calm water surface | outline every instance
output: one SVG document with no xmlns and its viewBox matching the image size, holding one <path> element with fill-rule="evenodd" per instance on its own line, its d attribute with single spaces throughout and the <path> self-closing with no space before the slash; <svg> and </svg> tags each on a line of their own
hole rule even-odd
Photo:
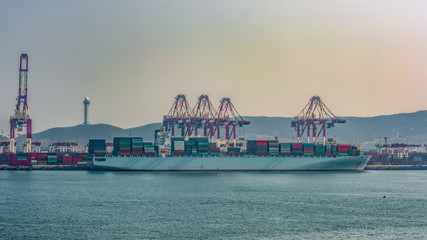
<svg viewBox="0 0 427 240">
<path fill-rule="evenodd" d="M 0 171 L 0 239 L 140 239 L 150 238 L 179 239 L 183 238 L 200 239 L 367 239 L 427 239 L 427 171 L 378 171 L 354 172 L 294 172 L 272 173 L 165 173 L 119 172 L 51 171 Z"/>
</svg>

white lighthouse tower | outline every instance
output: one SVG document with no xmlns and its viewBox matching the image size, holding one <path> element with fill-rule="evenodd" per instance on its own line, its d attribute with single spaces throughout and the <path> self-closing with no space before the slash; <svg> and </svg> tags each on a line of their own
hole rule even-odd
<svg viewBox="0 0 427 240">
<path fill-rule="evenodd" d="M 84 120 L 83 125 L 88 125 L 88 109 L 90 102 L 89 97 L 85 97 L 84 102 L 83 100 L 84 108 Z"/>
</svg>

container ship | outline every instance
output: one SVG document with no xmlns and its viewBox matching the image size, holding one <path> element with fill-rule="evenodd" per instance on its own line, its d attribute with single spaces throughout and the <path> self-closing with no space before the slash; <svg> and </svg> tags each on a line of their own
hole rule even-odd
<svg viewBox="0 0 427 240">
<path fill-rule="evenodd" d="M 89 156 L 88 164 L 90 169 L 94 170 L 141 171 L 363 171 L 370 157 L 366 155 L 361 155 L 358 147 L 347 145 L 303 143 L 280 143 L 276 140 L 248 140 L 239 146 L 233 142 L 222 146 L 216 142 L 210 142 L 208 137 L 171 137 L 169 133 L 156 131 L 154 142 L 144 142 L 142 138 L 122 137 L 114 138 L 114 148 L 111 155 L 106 154 L 105 139 L 90 139 L 88 152 Z"/>
</svg>

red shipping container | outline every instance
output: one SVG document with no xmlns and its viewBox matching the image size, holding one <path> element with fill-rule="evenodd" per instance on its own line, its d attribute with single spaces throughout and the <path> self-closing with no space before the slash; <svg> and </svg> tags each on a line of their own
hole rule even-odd
<svg viewBox="0 0 427 240">
<path fill-rule="evenodd" d="M 10 163 L 11 166 L 31 166 L 31 160 L 11 160 Z"/>
<path fill-rule="evenodd" d="M 303 143 L 292 143 L 292 148 L 302 148 L 303 147 Z"/>
<path fill-rule="evenodd" d="M 268 155 L 268 151 L 256 151 L 256 154 L 259 155 Z"/>
<path fill-rule="evenodd" d="M 181 150 L 175 150 L 174 153 L 174 155 L 185 155 L 185 151 Z M 148 155 L 148 153 L 144 153 L 147 155 Z"/>
</svg>

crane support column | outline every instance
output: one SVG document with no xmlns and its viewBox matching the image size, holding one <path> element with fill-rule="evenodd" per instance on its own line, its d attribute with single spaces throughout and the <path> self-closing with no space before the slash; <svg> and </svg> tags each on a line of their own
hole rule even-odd
<svg viewBox="0 0 427 240">
<path fill-rule="evenodd" d="M 27 119 L 27 134 L 26 151 L 28 153 L 30 153 L 32 149 L 31 150 L 32 142 L 32 121 L 31 119 Z"/>
<path fill-rule="evenodd" d="M 15 121 L 17 120 L 13 119 L 10 119 L 10 142 L 9 151 L 12 153 L 16 153 L 15 146 Z"/>
<path fill-rule="evenodd" d="M 316 143 L 316 139 L 317 141 L 316 136 L 316 126 L 313 122 L 313 127 L 312 125 L 313 129 L 313 143 Z"/>
<path fill-rule="evenodd" d="M 326 134 L 325 127 L 325 123 L 323 123 L 323 144 L 327 143 L 326 142 Z"/>
</svg>

